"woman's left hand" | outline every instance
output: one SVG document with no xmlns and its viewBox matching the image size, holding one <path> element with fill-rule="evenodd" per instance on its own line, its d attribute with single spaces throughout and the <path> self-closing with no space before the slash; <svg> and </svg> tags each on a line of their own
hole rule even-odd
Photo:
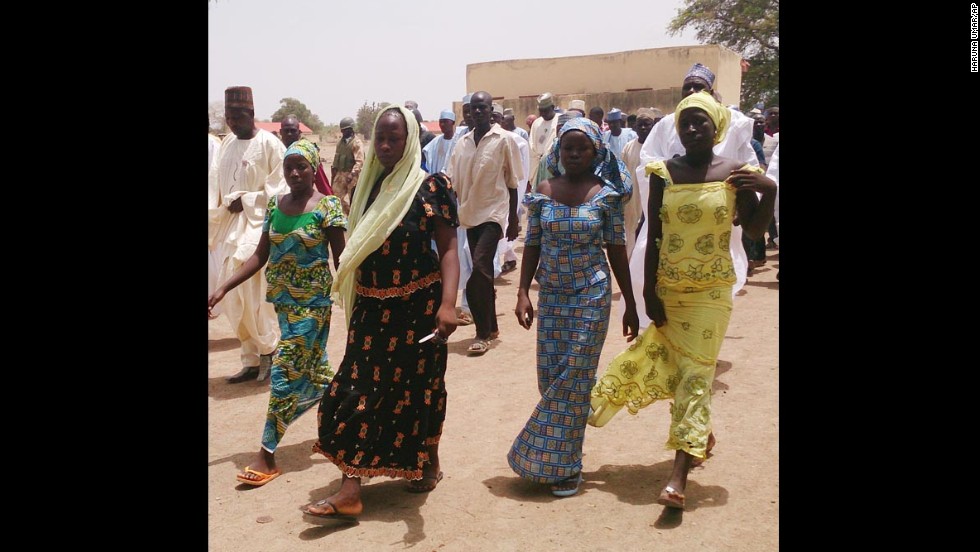
<svg viewBox="0 0 980 552">
<path fill-rule="evenodd" d="M 436 329 L 440 337 L 447 339 L 456 330 L 458 317 L 456 315 L 455 308 L 447 304 L 443 304 L 436 313 Z"/>
<path fill-rule="evenodd" d="M 751 191 L 758 192 L 764 195 L 775 194 L 777 190 L 776 183 L 772 180 L 764 175 L 753 171 L 743 169 L 739 169 L 732 172 L 726 181 L 739 191 L 747 190 Z"/>
<path fill-rule="evenodd" d="M 623 316 L 623 335 L 627 336 L 627 342 L 631 342 L 638 336 L 639 330 L 639 321 L 637 312 L 635 306 L 631 308 L 627 308 Z"/>
</svg>

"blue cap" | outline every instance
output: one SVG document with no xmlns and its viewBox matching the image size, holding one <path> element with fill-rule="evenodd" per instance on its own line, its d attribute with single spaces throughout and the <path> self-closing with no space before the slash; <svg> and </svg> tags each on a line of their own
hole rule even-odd
<svg viewBox="0 0 980 552">
<path fill-rule="evenodd" d="M 443 110 L 440 114 L 439 118 L 442 119 L 448 119 L 454 121 L 456 120 L 456 116 L 452 110 Z"/>
<path fill-rule="evenodd" d="M 613 108 L 607 113 L 606 118 L 607 121 L 613 121 L 622 120 L 622 114 L 621 110 L 617 108 Z"/>
<path fill-rule="evenodd" d="M 465 94 L 467 95 L 463 96 L 462 101 L 463 105 L 467 105 L 471 103 L 471 100 L 472 94 Z"/>
<path fill-rule="evenodd" d="M 689 78 L 697 78 L 706 82 L 709 87 L 713 87 L 715 76 L 713 72 L 711 72 L 709 68 L 700 63 L 695 63 L 685 77 L 685 81 Z"/>
</svg>

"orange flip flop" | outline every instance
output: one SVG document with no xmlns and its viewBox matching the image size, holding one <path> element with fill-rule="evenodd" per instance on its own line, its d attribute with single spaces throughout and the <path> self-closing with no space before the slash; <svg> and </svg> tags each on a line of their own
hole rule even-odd
<svg viewBox="0 0 980 552">
<path fill-rule="evenodd" d="M 243 471 L 243 472 L 236 475 L 237 480 L 242 483 L 253 486 L 262 486 L 281 475 L 281 470 L 277 470 L 272 473 L 265 473 L 254 470 L 247 466 Z M 247 473 L 258 476 L 260 479 L 255 480 L 247 478 L 242 475 Z"/>
</svg>

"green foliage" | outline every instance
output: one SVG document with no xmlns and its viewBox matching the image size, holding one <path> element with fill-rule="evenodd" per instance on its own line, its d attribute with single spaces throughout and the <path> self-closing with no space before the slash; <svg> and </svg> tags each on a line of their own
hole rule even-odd
<svg viewBox="0 0 980 552">
<path fill-rule="evenodd" d="M 300 121 L 312 130 L 314 134 L 323 135 L 324 125 L 317 115 L 313 114 L 302 102 L 294 98 L 284 98 L 280 100 L 280 107 L 271 117 L 271 122 L 280 122 L 287 116 L 291 114 L 296 116 Z"/>
<path fill-rule="evenodd" d="M 368 140 L 372 139 L 374 121 L 378 113 L 382 111 L 392 104 L 383 101 L 380 105 L 373 102 L 369 105 L 366 101 L 358 110 L 356 115 L 354 128 L 355 132 L 362 135 Z"/>
<path fill-rule="evenodd" d="M 743 112 L 751 109 L 756 102 L 762 102 L 767 106 L 779 104 L 779 0 L 685 0 L 685 8 L 678 10 L 678 15 L 668 24 L 668 32 L 674 36 L 689 27 L 695 28 L 697 39 L 702 43 L 723 45 L 740 54 L 750 65 L 747 72 L 743 73 L 740 102 Z"/>
</svg>

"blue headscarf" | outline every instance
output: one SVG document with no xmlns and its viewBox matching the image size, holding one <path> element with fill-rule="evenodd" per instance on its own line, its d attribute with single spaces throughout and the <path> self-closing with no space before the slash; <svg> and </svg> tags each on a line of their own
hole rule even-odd
<svg viewBox="0 0 980 552">
<path fill-rule="evenodd" d="M 606 146 L 602 139 L 602 133 L 598 126 L 591 120 L 583 117 L 574 117 L 564 124 L 547 157 L 547 165 L 552 174 L 559 174 L 560 148 L 561 137 L 571 131 L 581 131 L 591 140 L 596 152 L 592 167 L 594 174 L 602 179 L 605 185 L 611 188 L 622 196 L 627 197 L 632 193 L 632 179 L 623 162 L 617 158 Z"/>
</svg>

